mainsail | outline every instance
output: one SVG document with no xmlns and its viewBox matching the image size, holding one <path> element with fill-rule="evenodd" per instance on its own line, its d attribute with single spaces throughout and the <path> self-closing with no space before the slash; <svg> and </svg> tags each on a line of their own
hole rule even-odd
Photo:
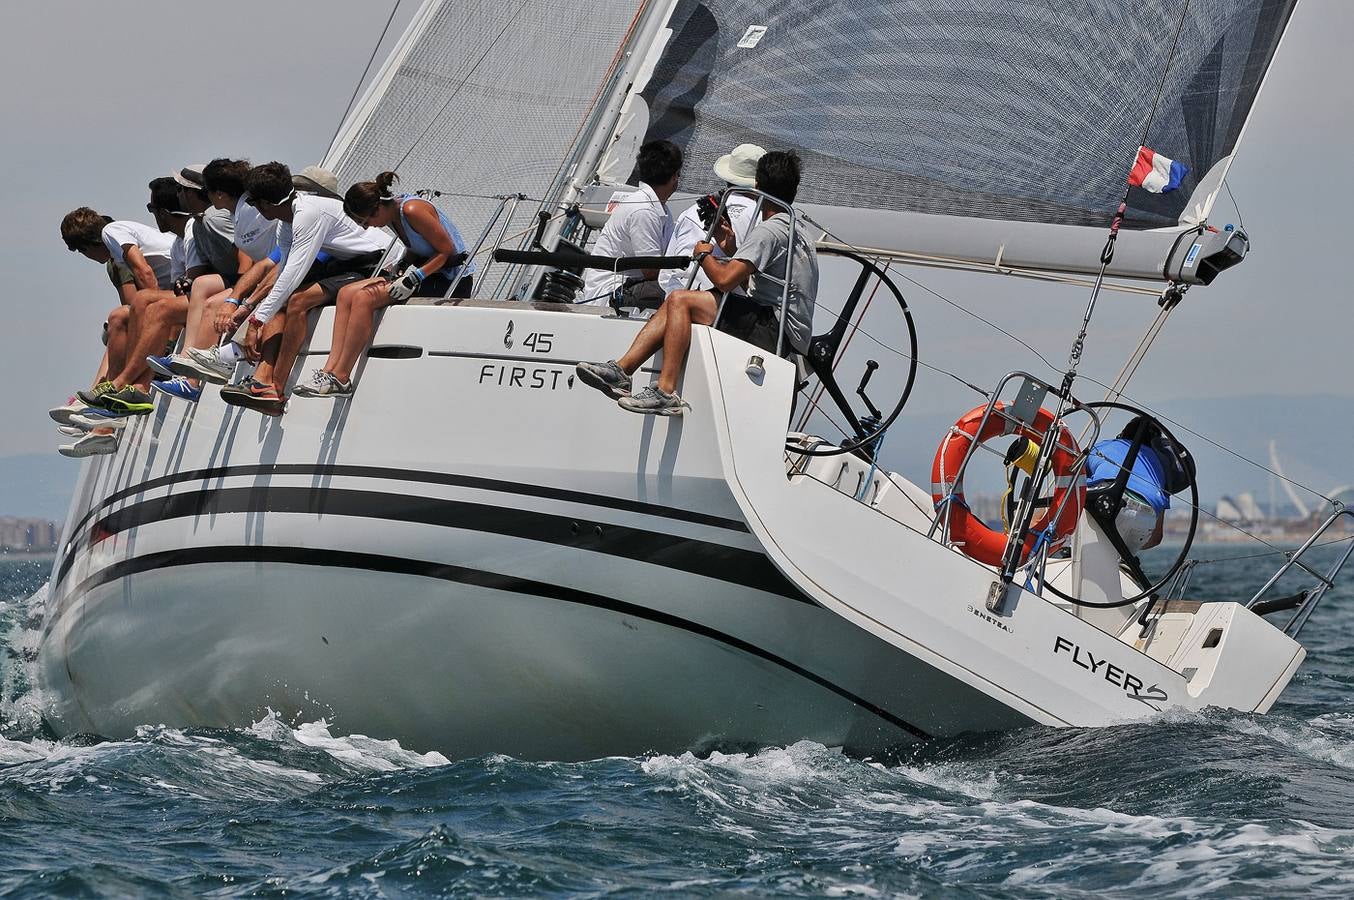
<svg viewBox="0 0 1354 900">
<path fill-rule="evenodd" d="M 341 130 L 324 163 L 338 175 L 341 188 L 387 169 L 398 171 L 404 189 L 431 188 L 444 193 L 435 202 L 447 209 L 468 241 L 474 241 L 500 205 L 491 195 L 521 193 L 530 198 L 519 206 L 506 234 L 531 230 L 540 201 L 562 177 L 563 163 L 582 136 L 585 120 L 606 89 L 606 79 L 640 3 L 636 0 L 426 0 Z"/>
<path fill-rule="evenodd" d="M 1083 228 L 1103 229 L 1116 210 L 1137 146 L 1144 143 L 1191 167 L 1182 189 L 1162 196 L 1134 190 L 1125 227 L 1167 231 L 1138 243 L 1155 248 L 1139 262 L 1112 274 L 1162 278 L 1172 252 L 1180 269 L 1193 243 L 1178 236 L 1206 216 L 1296 0 L 1044 0 L 1038 3 L 1009 0 L 853 0 L 808 6 L 729 0 L 680 0 L 669 24 L 671 33 L 643 95 L 649 106 L 649 138 L 666 137 L 683 147 L 688 160 L 683 188 L 700 192 L 711 187 L 710 165 L 740 142 L 800 150 L 806 165 L 800 200 L 819 208 L 834 233 L 888 249 L 969 257 L 1071 271 L 1095 268 L 1099 240 L 1076 235 Z M 1022 242 L 1035 248 L 1018 261 L 1011 250 Z M 1010 222 L 1070 228 L 1022 230 Z M 993 220 L 986 228 L 969 228 L 971 220 Z M 872 211 L 862 218 L 832 211 Z M 954 225 L 939 224 L 937 217 L 960 218 Z M 1077 257 L 1056 249 L 1076 244 Z"/>
</svg>

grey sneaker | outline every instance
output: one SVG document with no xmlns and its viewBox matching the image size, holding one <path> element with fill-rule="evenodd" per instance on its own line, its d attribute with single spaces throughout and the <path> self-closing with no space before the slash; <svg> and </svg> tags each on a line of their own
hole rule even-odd
<svg viewBox="0 0 1354 900">
<path fill-rule="evenodd" d="M 198 378 L 220 385 L 228 384 L 235 371 L 235 365 L 221 360 L 214 348 L 207 349 L 189 348 L 184 356 L 173 356 L 170 366 L 175 372 L 186 377 Z"/>
<path fill-rule="evenodd" d="M 665 392 L 655 385 L 649 385 L 632 395 L 621 397 L 618 401 L 618 405 L 625 410 L 637 413 L 668 416 L 682 416 L 684 409 L 691 408 L 678 395 Z"/>
<path fill-rule="evenodd" d="M 61 455 L 73 458 L 81 458 L 94 455 L 109 454 L 116 452 L 118 445 L 118 440 L 115 434 L 101 433 L 89 433 L 74 443 L 59 446 L 58 451 Z"/>
<path fill-rule="evenodd" d="M 615 399 L 630 396 L 632 385 L 631 377 L 622 370 L 614 359 L 603 363 L 581 362 L 576 365 L 577 376 L 583 382 Z"/>
<path fill-rule="evenodd" d="M 131 385 L 103 394 L 104 407 L 110 410 L 124 412 L 134 415 L 146 415 L 153 411 L 154 396 Z"/>
<path fill-rule="evenodd" d="M 85 403 L 89 406 L 108 408 L 105 400 L 105 396 L 117 390 L 111 381 L 105 380 L 100 382 L 91 389 L 77 392 L 77 400 Z M 52 411 L 54 419 L 56 411 Z"/>
<path fill-rule="evenodd" d="M 332 397 L 339 398 L 351 396 L 354 388 L 351 381 L 343 382 L 331 373 L 324 370 L 316 370 L 312 374 L 310 379 L 305 383 L 297 385 L 294 390 L 295 396 L 310 397 Z"/>
<path fill-rule="evenodd" d="M 71 397 L 66 404 L 49 410 L 49 414 L 53 421 L 60 425 L 70 424 L 73 416 L 79 415 L 92 407 L 76 397 Z"/>
</svg>

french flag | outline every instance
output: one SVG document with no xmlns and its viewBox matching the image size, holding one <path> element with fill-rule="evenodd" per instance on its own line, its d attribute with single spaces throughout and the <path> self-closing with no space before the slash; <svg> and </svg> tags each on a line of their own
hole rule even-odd
<svg viewBox="0 0 1354 900">
<path fill-rule="evenodd" d="M 1189 171 L 1188 167 L 1181 163 L 1165 157 L 1148 148 L 1139 146 L 1136 159 L 1129 175 L 1128 182 L 1129 186 L 1137 186 L 1154 193 L 1166 193 L 1178 188 Z"/>
</svg>

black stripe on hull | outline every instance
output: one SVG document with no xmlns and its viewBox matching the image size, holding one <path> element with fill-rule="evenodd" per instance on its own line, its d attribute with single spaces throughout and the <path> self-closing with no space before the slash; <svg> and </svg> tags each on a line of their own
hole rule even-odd
<svg viewBox="0 0 1354 900">
<path fill-rule="evenodd" d="M 340 516 L 466 529 L 543 542 L 645 562 L 760 590 L 814 605 L 762 553 L 664 533 L 517 508 L 376 491 L 288 486 L 214 488 L 176 494 L 129 505 L 93 523 L 88 534 L 91 544 L 147 524 L 177 519 L 236 513 L 291 513 L 318 516 Z M 55 584 L 60 585 L 68 573 L 74 552 L 64 560 Z"/>
<path fill-rule="evenodd" d="M 182 471 L 147 480 L 116 491 L 84 514 L 71 532 L 73 537 L 98 513 L 129 497 L 181 483 L 247 476 L 268 475 L 278 476 L 299 475 L 330 477 L 358 477 L 462 487 L 545 498 L 668 518 L 748 533 L 749 529 L 744 522 L 681 508 L 547 486 L 449 473 L 360 465 L 331 465 L 307 463 L 286 464 L 223 466 Z"/>
<path fill-rule="evenodd" d="M 606 596 L 553 584 L 460 566 L 381 555 L 309 548 L 255 547 L 203 547 L 153 553 L 112 564 L 83 581 L 77 590 L 82 595 L 104 584 L 158 569 L 200 564 L 253 562 L 346 568 L 414 576 L 539 597 L 598 608 L 664 625 L 704 637 L 782 668 L 833 693 L 895 727 L 923 740 L 931 738 L 924 730 L 848 690 L 799 665 L 751 643 L 708 626 L 667 613 Z"/>
</svg>

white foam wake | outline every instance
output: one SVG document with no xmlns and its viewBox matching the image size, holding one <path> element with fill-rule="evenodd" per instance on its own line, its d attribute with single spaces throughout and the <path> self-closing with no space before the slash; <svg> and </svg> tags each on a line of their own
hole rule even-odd
<svg viewBox="0 0 1354 900">
<path fill-rule="evenodd" d="M 404 749 L 397 740 L 383 740 L 359 734 L 334 736 L 326 720 L 307 723 L 292 728 L 281 722 L 270 710 L 265 718 L 251 725 L 248 731 L 258 737 L 270 740 L 292 740 L 302 745 L 320 750 L 344 764 L 360 771 L 383 772 L 447 765 L 450 760 L 436 751 L 424 753 Z"/>
</svg>

